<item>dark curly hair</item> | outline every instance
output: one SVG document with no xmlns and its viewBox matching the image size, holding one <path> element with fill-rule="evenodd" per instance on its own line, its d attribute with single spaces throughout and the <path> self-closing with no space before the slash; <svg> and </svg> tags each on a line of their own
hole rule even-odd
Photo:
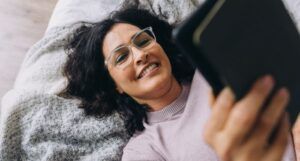
<svg viewBox="0 0 300 161">
<path fill-rule="evenodd" d="M 100 22 L 92 24 L 86 24 L 79 28 L 70 38 L 69 42 L 65 47 L 68 57 L 67 61 L 63 70 L 63 74 L 68 80 L 68 86 L 58 95 L 67 98 L 77 98 L 81 100 L 81 103 L 79 107 L 84 109 L 87 115 L 98 116 L 104 116 L 116 111 L 120 113 L 125 122 L 125 128 L 131 136 L 136 130 L 140 131 L 144 130 L 143 119 L 147 120 L 146 113 L 149 108 L 145 105 L 139 104 L 128 95 L 126 94 L 120 94 L 117 92 L 115 84 L 104 64 L 104 58 L 102 48 L 104 37 L 115 23 L 127 23 L 138 27 L 142 29 L 146 27 L 151 26 L 157 35 L 157 41 L 165 51 L 170 60 L 173 74 L 176 79 L 180 82 L 187 81 L 191 81 L 192 77 L 194 73 L 194 69 L 180 53 L 178 49 L 172 41 L 171 34 L 173 27 L 165 21 L 160 19 L 149 12 L 145 10 L 129 8 L 111 13 L 108 18 Z"/>
</svg>

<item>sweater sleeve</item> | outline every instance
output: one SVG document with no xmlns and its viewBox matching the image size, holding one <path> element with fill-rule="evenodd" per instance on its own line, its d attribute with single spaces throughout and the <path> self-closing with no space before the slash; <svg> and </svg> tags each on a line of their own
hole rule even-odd
<svg viewBox="0 0 300 161">
<path fill-rule="evenodd" d="M 289 139 L 288 144 L 285 151 L 282 161 L 296 161 L 296 156 L 295 151 L 293 145 L 292 136 L 290 136 Z"/>
</svg>

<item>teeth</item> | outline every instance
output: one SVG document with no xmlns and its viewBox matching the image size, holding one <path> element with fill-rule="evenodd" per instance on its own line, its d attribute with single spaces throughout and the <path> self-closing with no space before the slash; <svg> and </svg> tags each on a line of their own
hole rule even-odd
<svg viewBox="0 0 300 161">
<path fill-rule="evenodd" d="M 158 66 L 156 63 L 154 64 L 152 64 L 145 68 L 140 75 L 140 79 L 142 77 L 152 70 Z"/>
</svg>

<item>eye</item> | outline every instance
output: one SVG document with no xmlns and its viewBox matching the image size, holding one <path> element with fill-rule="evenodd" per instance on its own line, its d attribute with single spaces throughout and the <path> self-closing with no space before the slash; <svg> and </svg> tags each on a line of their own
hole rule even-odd
<svg viewBox="0 0 300 161">
<path fill-rule="evenodd" d="M 146 47 L 147 46 L 153 41 L 153 37 L 149 36 L 151 35 L 145 32 L 143 32 L 141 33 L 135 37 L 134 41 L 133 42 L 137 47 L 142 48 Z"/>
<path fill-rule="evenodd" d="M 142 39 L 137 42 L 136 41 L 136 46 L 140 47 L 141 48 L 145 47 L 149 44 L 151 43 L 151 39 L 147 38 L 143 38 L 145 39 Z"/>
<path fill-rule="evenodd" d="M 116 61 L 114 61 L 115 63 L 113 64 L 117 65 L 120 65 L 121 64 L 127 60 L 129 56 L 129 51 L 128 50 L 124 50 L 126 51 L 118 52 L 119 53 L 115 54 L 116 56 L 114 60 Z"/>
</svg>

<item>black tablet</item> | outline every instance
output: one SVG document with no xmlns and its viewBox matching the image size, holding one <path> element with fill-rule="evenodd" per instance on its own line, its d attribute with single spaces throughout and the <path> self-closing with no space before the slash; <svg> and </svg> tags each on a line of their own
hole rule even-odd
<svg viewBox="0 0 300 161">
<path fill-rule="evenodd" d="M 288 109 L 292 124 L 295 121 L 300 109 L 300 37 L 298 32 L 282 1 L 279 0 L 208 0 L 193 13 L 193 14 L 175 28 L 173 34 L 176 43 L 192 64 L 196 66 L 213 88 L 215 94 L 218 94 L 224 86 L 231 86 L 238 100 L 244 96 L 248 91 L 257 78 L 270 73 L 275 79 L 276 83 L 274 91 L 283 86 L 287 87 L 291 94 Z"/>
</svg>

